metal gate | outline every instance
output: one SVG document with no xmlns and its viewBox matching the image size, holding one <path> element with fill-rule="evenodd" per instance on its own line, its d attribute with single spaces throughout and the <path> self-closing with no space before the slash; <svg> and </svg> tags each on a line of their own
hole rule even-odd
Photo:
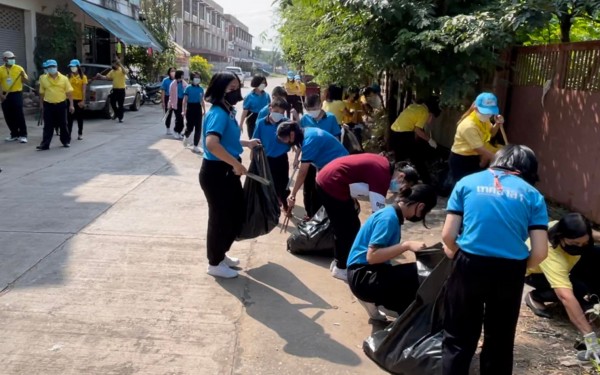
<svg viewBox="0 0 600 375">
<path fill-rule="evenodd" d="M 17 57 L 17 64 L 22 66 L 27 70 L 26 61 L 26 49 L 25 36 L 24 11 L 17 9 L 0 5 L 0 54 L 6 51 L 12 51 Z"/>
</svg>

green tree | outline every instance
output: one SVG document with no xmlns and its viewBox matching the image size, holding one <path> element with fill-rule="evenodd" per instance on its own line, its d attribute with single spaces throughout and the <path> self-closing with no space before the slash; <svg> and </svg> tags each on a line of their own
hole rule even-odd
<svg viewBox="0 0 600 375">
<path fill-rule="evenodd" d="M 36 40 L 36 46 L 34 52 L 34 59 L 36 66 L 41 67 L 44 60 L 51 59 L 55 59 L 60 67 L 66 67 L 71 59 L 76 58 L 77 48 L 77 44 L 80 39 L 80 34 L 77 25 L 74 20 L 75 15 L 69 11 L 66 6 L 58 6 L 50 17 L 48 17 L 48 22 L 43 22 L 38 30 Z"/>
<path fill-rule="evenodd" d="M 207 83 L 210 81 L 212 74 L 212 65 L 208 61 L 208 60 L 201 56 L 198 55 L 191 57 L 189 62 L 190 68 L 190 72 L 198 72 L 202 81 Z"/>
</svg>

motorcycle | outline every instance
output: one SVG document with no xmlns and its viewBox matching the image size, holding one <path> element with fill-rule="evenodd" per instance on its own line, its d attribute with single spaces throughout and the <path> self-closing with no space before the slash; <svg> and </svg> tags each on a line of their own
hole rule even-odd
<svg viewBox="0 0 600 375">
<path fill-rule="evenodd" d="M 161 89 L 161 85 L 160 81 L 155 83 L 147 84 L 143 86 L 141 103 L 143 104 L 147 102 L 155 104 L 159 104 L 162 102 Z"/>
</svg>

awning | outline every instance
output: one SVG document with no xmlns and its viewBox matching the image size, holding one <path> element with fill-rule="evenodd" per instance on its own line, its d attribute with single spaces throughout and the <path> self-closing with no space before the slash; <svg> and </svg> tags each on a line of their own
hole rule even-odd
<svg viewBox="0 0 600 375">
<path fill-rule="evenodd" d="M 140 47 L 151 48 L 160 53 L 163 49 L 159 42 L 153 37 L 151 33 L 143 24 L 136 20 L 120 13 L 89 3 L 83 0 L 72 0 L 84 12 L 105 28 L 121 41 L 127 45 L 140 46 Z"/>
<path fill-rule="evenodd" d="M 177 56 L 186 57 L 190 57 L 191 55 L 192 54 L 180 45 L 172 41 L 173 46 L 175 50 L 175 52 Z"/>
</svg>

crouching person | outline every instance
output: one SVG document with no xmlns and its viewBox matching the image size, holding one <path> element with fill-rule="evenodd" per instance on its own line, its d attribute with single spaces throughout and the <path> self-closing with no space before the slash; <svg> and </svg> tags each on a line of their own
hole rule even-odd
<svg viewBox="0 0 600 375">
<path fill-rule="evenodd" d="M 359 231 L 353 245 L 348 258 L 348 283 L 353 294 L 361 301 L 384 307 L 400 314 L 413 302 L 419 285 L 417 267 L 415 263 L 397 265 L 393 266 L 389 261 L 407 251 L 418 251 L 427 247 L 424 243 L 416 241 L 406 241 L 401 243 L 401 228 L 405 220 L 413 222 L 425 221 L 425 216 L 436 206 L 437 196 L 433 187 L 426 185 L 420 184 L 405 190 L 398 203 L 387 206 L 371 215 Z M 378 319 L 379 312 L 371 304 L 367 310 L 371 318 Z"/>
</svg>

